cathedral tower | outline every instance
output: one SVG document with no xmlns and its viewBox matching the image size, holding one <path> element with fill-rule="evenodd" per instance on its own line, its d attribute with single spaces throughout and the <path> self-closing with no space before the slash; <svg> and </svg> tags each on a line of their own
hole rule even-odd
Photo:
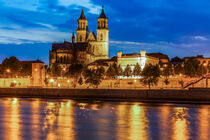
<svg viewBox="0 0 210 140">
<path fill-rule="evenodd" d="M 77 22 L 77 28 L 76 35 L 77 41 L 78 43 L 82 42 L 86 42 L 88 35 L 88 21 L 85 16 L 83 9 L 82 8 L 82 12 L 80 16 L 80 17 Z"/>
<path fill-rule="evenodd" d="M 97 42 L 101 42 L 100 44 L 102 45 L 100 46 L 103 53 L 102 55 L 107 58 L 109 58 L 109 34 L 108 23 L 108 19 L 105 14 L 104 9 L 104 7 L 102 7 L 102 10 L 100 15 L 98 19 L 97 34 Z"/>
</svg>

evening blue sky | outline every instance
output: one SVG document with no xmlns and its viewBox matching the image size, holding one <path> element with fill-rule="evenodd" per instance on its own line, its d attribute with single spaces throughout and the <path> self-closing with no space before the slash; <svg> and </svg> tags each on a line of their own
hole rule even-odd
<svg viewBox="0 0 210 140">
<path fill-rule="evenodd" d="M 110 39 L 110 57 L 116 55 L 116 52 L 120 50 L 124 53 L 129 53 L 138 52 L 143 49 L 149 52 L 159 52 L 167 54 L 171 57 L 178 56 L 190 56 L 202 54 L 206 57 L 210 57 L 210 0 L 101 0 L 19 0 L 0 0 L 0 62 L 7 57 L 15 55 L 21 60 L 33 60 L 38 58 L 48 63 L 49 52 L 52 42 L 63 42 L 63 40 L 71 41 L 71 33 L 76 30 L 77 19 L 80 15 L 82 7 L 84 9 L 86 17 L 88 21 L 90 31 L 96 31 L 97 23 L 97 19 L 100 13 L 102 5 L 104 5 L 106 14 L 109 19 Z"/>
</svg>

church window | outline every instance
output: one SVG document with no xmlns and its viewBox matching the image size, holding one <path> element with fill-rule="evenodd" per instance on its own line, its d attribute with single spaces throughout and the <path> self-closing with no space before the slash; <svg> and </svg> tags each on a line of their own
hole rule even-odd
<svg viewBox="0 0 210 140">
<path fill-rule="evenodd" d="M 64 56 L 64 63 L 66 63 L 66 56 Z"/>
<path fill-rule="evenodd" d="M 80 25 L 80 28 L 82 28 L 82 22 Z"/>
<path fill-rule="evenodd" d="M 101 40 L 103 40 L 103 34 L 101 34 Z"/>
<path fill-rule="evenodd" d="M 80 41 L 82 41 L 82 36 L 80 34 Z"/>
<path fill-rule="evenodd" d="M 85 23 L 83 23 L 83 29 L 85 29 Z"/>
<path fill-rule="evenodd" d="M 62 59 L 62 55 L 60 58 L 60 63 L 63 63 Z"/>
</svg>

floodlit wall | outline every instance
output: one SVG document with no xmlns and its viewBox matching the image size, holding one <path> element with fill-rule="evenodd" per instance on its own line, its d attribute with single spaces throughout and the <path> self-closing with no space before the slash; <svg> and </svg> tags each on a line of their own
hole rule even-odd
<svg viewBox="0 0 210 140">
<path fill-rule="evenodd" d="M 15 83 L 17 85 L 14 87 L 27 87 L 31 85 L 31 78 L 0 78 L 0 88 L 3 87 L 10 87 L 11 83 Z"/>
</svg>

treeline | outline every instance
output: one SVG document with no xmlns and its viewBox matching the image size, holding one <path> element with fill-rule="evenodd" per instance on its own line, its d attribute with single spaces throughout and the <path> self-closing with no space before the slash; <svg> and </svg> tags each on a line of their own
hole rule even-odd
<svg viewBox="0 0 210 140">
<path fill-rule="evenodd" d="M 140 76 L 143 78 L 139 81 L 141 82 L 145 85 L 147 85 L 150 87 L 158 83 L 158 80 L 161 76 L 165 78 L 164 84 L 168 85 L 169 84 L 169 80 L 167 79 L 171 76 L 178 75 L 183 75 L 187 77 L 192 77 L 201 76 L 205 74 L 209 71 L 210 71 L 210 65 L 206 66 L 202 64 L 196 59 L 190 59 L 183 64 L 179 64 L 175 65 L 169 64 L 166 67 L 160 68 L 159 65 L 151 65 L 151 64 L 144 66 L 146 67 L 142 70 L 139 64 L 137 63 L 132 70 L 131 66 L 127 65 L 125 69 L 123 70 L 121 66 L 114 63 L 109 66 L 107 70 L 103 69 L 105 67 L 89 68 L 85 65 L 79 62 L 77 62 L 71 65 L 67 70 L 63 71 L 59 64 L 55 64 L 49 69 L 48 73 L 52 77 L 61 77 L 65 76 L 66 77 L 73 78 L 74 80 L 74 86 L 75 88 L 78 83 L 80 85 L 85 84 L 89 84 L 87 85 L 98 87 L 98 86 L 104 78 L 105 79 L 117 79 L 118 76 L 128 76 L 126 77 L 135 76 Z M 183 81 L 179 81 L 180 85 L 183 85 Z"/>
<path fill-rule="evenodd" d="M 15 77 L 26 77 L 31 76 L 32 72 L 32 67 L 31 63 L 22 63 L 14 56 L 7 58 L 3 60 L 1 65 L 0 66 L 0 77 L 6 77 L 4 78 Z"/>
</svg>

